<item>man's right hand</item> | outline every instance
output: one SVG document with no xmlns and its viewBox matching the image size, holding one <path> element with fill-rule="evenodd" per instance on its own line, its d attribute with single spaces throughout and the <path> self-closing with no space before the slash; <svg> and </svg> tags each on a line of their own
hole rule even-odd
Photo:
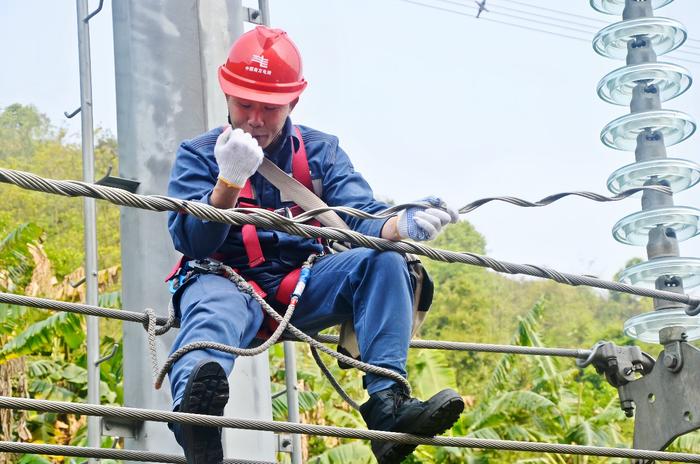
<svg viewBox="0 0 700 464">
<path fill-rule="evenodd" d="M 256 172 L 264 157 L 263 151 L 256 140 L 248 133 L 238 128 L 233 130 L 229 125 L 218 138 L 214 150 L 215 158 L 219 167 L 219 179 L 232 188 L 242 189 L 247 179 Z"/>
</svg>

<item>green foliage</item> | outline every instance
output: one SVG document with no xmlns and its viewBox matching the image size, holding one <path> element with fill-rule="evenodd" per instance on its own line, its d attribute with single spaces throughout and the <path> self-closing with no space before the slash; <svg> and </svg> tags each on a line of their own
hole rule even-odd
<svg viewBox="0 0 700 464">
<path fill-rule="evenodd" d="M 469 406 L 451 432 L 455 435 L 495 439 L 534 440 L 602 446 L 622 446 L 631 444 L 631 426 L 618 407 L 616 391 L 591 370 L 578 371 L 571 361 L 545 357 L 411 350 L 407 368 L 415 395 L 425 399 L 446 386 L 458 389 Z M 421 337 L 445 340 L 542 346 L 587 347 L 602 339 L 630 343 L 621 334 L 622 322 L 631 315 L 648 310 L 648 302 L 636 297 L 569 287 L 548 281 L 502 276 L 483 268 L 424 260 L 437 286 L 431 314 L 421 331 Z M 0 304 L 0 361 L 26 359 L 29 395 L 39 398 L 81 402 L 87 390 L 84 318 L 68 313 L 57 313 Z M 0 213 L 0 288 L 20 293 L 31 280 L 34 267 L 30 245 L 42 243 L 60 279 L 83 264 L 82 228 L 82 200 L 26 191 L 15 186 L 3 185 L 4 207 Z M 54 179 L 82 179 L 80 149 L 33 107 L 16 104 L 0 110 L 0 160 L 4 167 L 29 171 Z M 359 414 L 342 401 L 315 365 L 306 346 L 296 345 L 301 412 L 303 422 L 358 428 L 366 426 Z M 622 461 L 444 447 L 440 448 L 420 446 L 406 463 L 590 463 Z M 28 424 L 35 442 L 84 445 L 87 437 L 84 418 L 52 413 L 29 413 Z M 368 443 L 329 437 L 309 437 L 305 445 L 311 464 L 375 462 Z M 119 209 L 103 202 L 97 202 L 99 268 L 107 268 L 119 263 Z M 440 248 L 485 254 L 486 240 L 467 221 L 449 226 L 431 245 Z M 115 356 L 100 365 L 102 403 L 123 404 L 122 348 L 118 347 Z M 97 131 L 95 153 L 96 177 L 112 166 L 117 169 L 116 140 L 108 133 Z M 358 403 L 367 399 L 358 370 L 341 370 L 333 359 L 322 355 L 332 373 Z M 122 344 L 120 321 L 100 320 L 103 354 Z M 281 343 L 270 349 L 273 393 L 286 388 Z M 700 439 L 698 433 L 679 438 L 670 448 L 677 451 L 698 450 Z M 100 306 L 117 307 L 121 305 L 118 287 L 100 295 Z M 287 420 L 286 396 L 272 400 L 275 420 Z M 25 455 L 18 460 L 25 464 L 51 462 L 44 458 Z"/>
<path fill-rule="evenodd" d="M 341 445 L 328 450 L 308 461 L 309 464 L 369 464 L 376 462 L 369 447 L 356 442 Z"/>
<path fill-rule="evenodd" d="M 13 291 L 15 288 L 27 285 L 31 276 L 30 270 L 34 267 L 29 249 L 29 244 L 40 241 L 42 233 L 41 229 L 33 223 L 21 223 L 8 231 L 6 225 L 0 224 L 0 233 L 7 233 L 0 242 L 0 262 L 4 263 L 0 276 L 4 279 L 0 283 L 0 287 L 4 287 L 6 290 Z"/>
<path fill-rule="evenodd" d="M 48 137 L 56 136 L 52 132 L 48 118 L 42 114 L 33 106 L 24 106 L 20 104 L 12 104 L 4 109 L 0 114 L 0 139 L 1 143 L 0 156 L 0 160 L 4 162 L 6 158 L 17 156 L 22 156 L 34 150 L 37 144 L 42 142 Z"/>
<path fill-rule="evenodd" d="M 298 393 L 299 408 L 300 412 L 307 412 L 312 410 L 317 404 L 319 399 L 319 395 L 310 391 L 302 391 Z M 282 395 L 272 400 L 273 419 L 278 420 L 287 420 L 288 414 L 288 407 L 286 395 Z"/>
<path fill-rule="evenodd" d="M 430 397 L 441 390 L 448 387 L 455 388 L 457 385 L 455 369 L 450 366 L 445 352 L 434 350 L 420 350 L 412 353 L 411 362 L 408 368 L 408 373 L 415 396 L 426 398 Z"/>
<path fill-rule="evenodd" d="M 83 253 L 82 233 L 82 201 L 31 193 L 15 187 L 4 185 L 5 206 L 0 213 L 0 290 L 21 293 L 29 288 L 51 298 L 51 292 L 61 293 L 62 288 L 53 275 L 50 262 L 41 253 L 45 248 L 63 275 L 82 265 Z M 8 384 L 12 392 L 37 398 L 77 402 L 85 401 L 87 393 L 87 382 L 84 317 L 75 314 L 0 304 L 0 364 L 26 366 L 26 388 L 20 379 L 10 378 Z M 31 107 L 13 106 L 0 113 L 0 135 L 15 129 L 21 136 L 0 138 L 0 157 L 4 166 L 32 171 L 50 177 L 81 178 L 78 148 L 64 142 L 62 133 L 53 130 L 44 116 Z M 62 414 L 27 412 L 25 434 L 31 434 L 32 441 L 61 444 L 86 445 L 85 417 Z M 104 209 L 105 215 L 99 216 L 101 210 L 98 206 L 98 237 L 103 237 L 100 267 L 119 263 L 118 212 L 116 208 Z M 122 403 L 122 351 L 117 349 L 116 356 L 100 365 L 100 394 L 102 403 Z M 121 341 L 120 321 L 101 321 L 102 352 L 108 352 L 114 344 Z M 107 134 L 98 141 L 98 158 L 104 164 L 114 156 L 116 144 Z M 120 306 L 120 295 L 118 290 L 101 294 L 98 304 L 109 307 Z M 17 458 L 18 462 L 29 463 L 55 462 L 36 456 L 26 455 Z M 82 459 L 70 458 L 60 462 L 86 462 Z M 109 438 L 104 445 L 111 446 L 113 441 Z M 14 370 L 9 375 L 17 375 L 20 371 Z M 14 438 L 12 430 L 7 438 Z"/>
<path fill-rule="evenodd" d="M 53 345 L 56 335 L 62 335 L 68 348 L 75 349 L 79 347 L 85 338 L 81 325 L 81 318 L 73 313 L 57 312 L 48 317 L 33 324 L 17 334 L 0 349 L 0 362 L 12 357 L 22 356 L 28 354 L 43 355 L 50 354 L 53 350 Z"/>
<path fill-rule="evenodd" d="M 4 167 L 32 172 L 45 177 L 61 179 L 82 179 L 82 154 L 79 146 L 64 139 L 65 134 L 51 126 L 47 118 L 33 107 L 15 104 L 7 107 L 0 113 L 0 160 Z M 63 276 L 82 265 L 83 259 L 82 240 L 77 238 L 83 236 L 83 201 L 79 198 L 69 198 L 37 192 L 28 191 L 5 183 L 1 188 L 5 204 L 0 213 L 0 229 L 13 230 L 29 218 L 46 236 L 46 251 L 59 276 Z M 101 269 L 119 264 L 119 209 L 104 202 L 97 202 L 97 234 L 100 251 L 97 263 Z M 96 179 L 111 166 L 117 168 L 116 141 L 110 133 L 98 130 L 96 134 L 95 155 Z"/>
<path fill-rule="evenodd" d="M 628 446 L 631 442 L 631 426 L 618 406 L 617 392 L 592 370 L 581 371 L 575 368 L 572 361 L 542 356 L 503 355 L 427 350 L 410 350 L 407 369 L 414 393 L 418 398 L 426 398 L 442 388 L 452 387 L 461 392 L 469 406 L 451 432 L 455 435 L 479 438 L 524 440 L 607 446 Z M 436 284 L 436 295 L 428 318 L 421 331 L 421 338 L 473 342 L 514 344 L 524 346 L 589 347 L 602 338 L 622 343 L 621 326 L 626 317 L 642 310 L 645 302 L 633 297 L 612 298 L 591 289 L 569 287 L 548 281 L 507 277 L 476 267 L 424 260 Z M 418 447 L 406 463 L 584 463 L 621 462 L 616 460 L 453 448 Z M 339 400 L 338 396 L 311 363 L 310 358 L 303 347 L 297 347 L 300 376 L 304 388 L 317 394 L 318 400 L 314 409 L 306 411 L 307 422 L 364 428 L 362 419 Z M 450 226 L 432 245 L 442 248 L 483 253 L 486 241 L 468 222 L 462 222 Z M 310 462 L 330 462 L 340 449 L 351 449 L 352 442 L 311 436 L 308 443 Z M 334 361 L 327 360 L 330 370 L 360 403 L 365 396 L 359 386 L 359 374 L 338 369 Z M 278 383 L 273 391 L 284 390 L 280 347 L 271 351 L 271 363 L 280 371 L 273 377 Z M 342 456 L 345 460 L 358 459 L 361 463 L 368 446 L 358 443 L 361 451 L 358 457 Z"/>
</svg>

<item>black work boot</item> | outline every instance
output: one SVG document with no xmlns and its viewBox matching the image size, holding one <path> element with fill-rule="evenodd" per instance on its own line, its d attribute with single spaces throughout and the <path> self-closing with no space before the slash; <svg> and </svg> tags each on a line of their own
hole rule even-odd
<svg viewBox="0 0 700 464">
<path fill-rule="evenodd" d="M 449 429 L 456 422 L 464 408 L 464 402 L 458 393 L 451 389 L 442 390 L 425 402 L 410 397 L 402 386 L 394 385 L 393 387 L 372 394 L 369 400 L 360 407 L 360 411 L 369 429 L 387 431 L 407 433 L 424 436 L 432 436 L 440 434 Z M 379 441 L 372 441 L 372 451 L 380 464 L 390 464 L 399 463 L 406 457 L 411 454 L 417 445 L 395 443 Z"/>
<path fill-rule="evenodd" d="M 223 369 L 217 362 L 209 361 L 202 361 L 193 369 L 187 382 L 182 400 L 179 406 L 179 412 L 222 416 L 229 397 L 229 387 L 226 375 Z M 188 464 L 220 464 L 223 460 L 223 451 L 220 428 L 196 426 L 185 424 L 174 424 L 172 428 L 179 444 L 183 447 Z"/>
</svg>

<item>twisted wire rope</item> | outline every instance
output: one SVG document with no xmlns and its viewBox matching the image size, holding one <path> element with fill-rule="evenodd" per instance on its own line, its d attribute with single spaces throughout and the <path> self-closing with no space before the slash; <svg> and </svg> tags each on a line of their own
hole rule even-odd
<svg viewBox="0 0 700 464">
<path fill-rule="evenodd" d="M 410 348 L 499 353 L 508 353 L 528 355 L 538 355 L 564 357 L 571 357 L 584 359 L 590 356 L 593 350 L 568 348 L 557 348 L 529 347 L 523 346 L 443 341 L 435 340 L 411 340 Z M 148 324 L 150 315 L 126 310 L 119 310 L 76 303 L 72 303 L 0 292 L 0 303 L 4 303 L 53 310 L 57 310 L 82 314 L 113 318 L 118 320 Z M 323 343 L 338 344 L 339 336 L 320 334 L 312 337 Z M 169 318 L 161 317 L 156 317 L 156 324 L 164 327 L 167 323 Z M 179 321 L 175 318 L 171 327 L 179 327 Z M 301 340 L 294 338 L 294 341 L 301 342 Z"/>
<path fill-rule="evenodd" d="M 586 359 L 590 357 L 594 350 L 564 348 L 552 348 L 528 346 L 495 344 L 475 343 L 442 341 L 438 340 L 411 340 L 409 347 L 419 349 L 430 349 L 456 351 L 481 352 L 490 353 L 502 353 L 545 356 L 562 357 L 569 357 L 581 359 Z M 337 344 L 339 340 L 338 335 L 332 335 L 320 334 L 313 337 L 324 343 Z"/>
<path fill-rule="evenodd" d="M 222 210 L 206 204 L 157 195 L 150 196 L 133 194 L 124 190 L 76 181 L 65 181 L 45 179 L 30 173 L 0 168 L 0 182 L 10 183 L 26 189 L 66 196 L 85 196 L 106 200 L 114 204 L 155 211 L 167 211 L 184 212 L 200 219 L 235 225 L 251 224 L 266 229 L 275 229 L 306 238 L 320 238 L 343 242 L 381 251 L 388 250 L 425 256 L 437 261 L 466 264 L 490 268 L 500 273 L 520 274 L 549 279 L 561 283 L 574 286 L 582 285 L 666 300 L 688 305 L 694 308 L 700 306 L 700 299 L 683 294 L 639 287 L 589 276 L 565 273 L 535 265 L 509 263 L 474 253 L 436 249 L 419 243 L 404 241 L 393 241 L 364 235 L 354 231 L 329 227 L 320 227 L 299 223 L 270 211 L 259 209 L 249 212 L 238 209 Z M 658 190 L 665 187 L 653 186 L 644 188 Z"/>
<path fill-rule="evenodd" d="M 350 231 L 331 228 L 319 229 L 302 223 L 321 212 L 331 210 L 367 219 L 381 219 L 394 214 L 400 209 L 421 204 L 401 205 L 374 215 L 347 207 L 328 207 L 306 212 L 294 219 L 283 218 L 275 213 L 264 210 L 242 208 L 222 211 L 209 206 L 162 196 L 145 196 L 77 181 L 59 181 L 44 179 L 29 173 L 0 169 L 0 181 L 11 183 L 24 188 L 67 196 L 87 196 L 106 200 L 118 205 L 131 206 L 154 211 L 183 211 L 199 218 L 238 225 L 251 223 L 260 227 L 277 228 L 304 237 L 317 237 L 348 242 L 374 249 L 386 249 L 423 255 L 441 261 L 466 263 L 490 268 L 499 272 L 530 275 L 547 278 L 571 285 L 587 285 L 645 296 L 657 297 L 697 306 L 700 301 L 685 295 L 640 288 L 587 276 L 578 276 L 536 266 L 512 264 L 472 253 L 459 253 L 436 249 L 409 242 L 395 242 L 369 237 Z M 675 460 L 682 462 L 700 462 L 700 455 L 541 443 L 442 437 L 432 439 L 388 432 L 366 431 L 365 438 L 420 444 L 433 444 L 445 446 L 463 446 L 572 454 Z M 549 355 L 553 356 L 588 357 L 592 351 L 510 346 L 428 341 L 414 341 L 412 347 Z M 597 201 L 619 201 L 642 190 L 651 189 L 670 194 L 670 189 L 661 185 L 628 190 L 610 198 L 590 192 L 567 192 L 550 196 L 536 202 L 531 202 L 513 197 L 493 197 L 481 199 L 460 208 L 460 213 L 466 213 L 492 201 L 501 201 L 524 207 L 542 207 L 567 196 L 574 195 Z M 153 309 L 147 309 L 144 314 L 135 314 L 88 305 L 79 305 L 84 314 L 111 317 L 118 313 L 120 319 L 140 322 L 146 326 L 149 334 L 149 344 L 154 345 L 156 335 L 163 333 L 176 324 L 171 306 L 168 319 L 157 318 Z M 300 339 L 312 345 L 312 354 L 333 385 L 350 404 L 357 406 L 334 380 L 318 355 L 317 348 L 339 359 L 339 355 L 297 329 L 287 322 L 293 311 L 293 306 L 283 318 L 270 308 L 272 315 L 280 324 L 278 337 L 286 328 Z M 334 427 L 278 423 L 277 427 L 287 427 L 287 432 L 323 434 L 325 428 L 329 435 L 334 432 L 349 438 L 361 438 L 354 429 L 341 429 Z M 75 310 L 78 305 L 47 300 L 40 306 L 48 309 Z M 254 423 L 276 427 L 263 421 L 246 420 L 249 424 L 242 427 L 257 430 Z M 196 415 L 195 420 L 222 420 L 222 418 Z M 0 398 L 0 407 L 5 400 L 10 409 L 15 398 Z M 15 295 L 14 304 L 24 304 L 28 302 Z M 161 420 L 156 416 L 142 416 L 142 420 Z M 236 420 L 229 425 L 221 423 L 212 425 L 236 427 Z M 141 410 L 157 414 L 183 414 Z M 100 409 L 106 407 L 86 405 L 74 405 Z M 347 357 L 352 364 L 364 364 Z M 87 409 L 76 413 L 92 414 Z M 99 413 L 92 409 L 93 415 L 102 415 L 104 411 Z M 154 356 L 154 370 L 158 363 Z M 172 417 L 164 420 L 178 421 Z M 151 453 L 150 459 L 154 460 L 155 455 Z M 177 460 L 160 462 L 182 462 Z M 42 400 L 22 400 L 34 402 Z"/>
<path fill-rule="evenodd" d="M 0 408 L 19 410 L 27 410 L 109 417 L 143 421 L 173 422 L 201 426 L 230 428 L 338 437 L 343 438 L 386 441 L 409 444 L 457 447 L 545 453 L 598 456 L 682 462 L 700 463 L 700 455 L 683 453 L 631 449 L 508 440 L 442 436 L 436 437 L 423 437 L 404 433 L 293 423 L 288 422 L 233 418 L 187 413 L 120 407 L 7 397 L 0 396 Z"/>
<path fill-rule="evenodd" d="M 114 309 L 78 303 L 67 302 L 55 300 L 9 293 L 0 292 L 0 303 L 31 307 L 56 311 L 61 311 L 94 316 L 116 319 L 129 322 L 135 322 L 143 324 L 147 324 L 149 320 L 149 316 L 143 312 L 138 312 L 120 309 Z M 167 326 L 170 320 L 164 317 L 156 317 L 156 323 L 160 326 Z M 179 321 L 176 319 L 170 324 L 174 327 L 179 327 Z"/>
<path fill-rule="evenodd" d="M 517 197 L 507 196 L 488 197 L 476 200 L 464 206 L 458 210 L 460 214 L 465 214 L 489 202 L 498 201 L 507 203 L 521 207 L 541 207 L 549 205 L 563 198 L 570 196 L 575 196 L 598 202 L 613 202 L 622 200 L 642 191 L 655 191 L 669 195 L 673 193 L 669 187 L 658 185 L 652 185 L 628 189 L 613 196 L 606 196 L 592 192 L 582 191 L 563 192 L 551 195 L 534 202 L 528 201 Z"/>
<path fill-rule="evenodd" d="M 315 346 L 311 345 L 310 348 L 312 356 L 317 365 L 339 395 L 346 402 L 353 408 L 359 411 L 360 405 L 353 400 L 330 371 L 326 364 L 324 362 Z"/>
<path fill-rule="evenodd" d="M 181 464 L 186 464 L 186 458 L 183 456 L 144 451 L 106 448 L 102 448 L 44 444 L 0 441 L 0 452 L 12 453 L 42 454 L 46 455 L 80 457 L 91 458 L 125 460 L 141 462 L 157 462 Z M 267 461 L 261 461 L 237 459 L 224 459 L 221 464 L 274 464 Z"/>
</svg>

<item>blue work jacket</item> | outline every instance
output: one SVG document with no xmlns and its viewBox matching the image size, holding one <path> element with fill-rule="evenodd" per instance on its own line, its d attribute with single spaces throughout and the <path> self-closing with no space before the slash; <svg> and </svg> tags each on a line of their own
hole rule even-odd
<svg viewBox="0 0 700 464">
<path fill-rule="evenodd" d="M 249 280 L 253 280 L 269 294 L 274 295 L 281 279 L 297 267 L 313 252 L 322 251 L 317 241 L 279 231 L 256 229 L 266 261 L 253 268 L 249 267 L 240 227 L 202 220 L 187 214 L 170 212 L 168 226 L 175 248 L 189 258 L 200 259 L 213 256 L 222 257 L 225 263 L 237 269 Z M 313 182 L 321 185 L 321 197 L 329 206 L 347 206 L 374 213 L 387 208 L 386 204 L 375 200 L 369 184 L 354 168 L 348 156 L 338 145 L 338 138 L 304 126 L 298 126 L 301 131 Z M 216 128 L 193 139 L 185 141 L 179 146 L 168 187 L 168 196 L 208 204 L 211 193 L 217 181 L 219 170 L 214 154 L 215 143 L 223 128 Z M 300 142 L 295 135 L 292 121 L 288 117 L 282 130 L 284 137 L 273 151 L 264 155 L 286 172 L 291 173 L 292 154 Z M 277 209 L 293 206 L 293 202 L 281 197 L 280 191 L 256 172 L 250 179 L 259 205 L 265 208 Z M 386 220 L 364 220 L 340 214 L 346 223 L 354 230 L 369 236 L 379 236 Z"/>
</svg>

